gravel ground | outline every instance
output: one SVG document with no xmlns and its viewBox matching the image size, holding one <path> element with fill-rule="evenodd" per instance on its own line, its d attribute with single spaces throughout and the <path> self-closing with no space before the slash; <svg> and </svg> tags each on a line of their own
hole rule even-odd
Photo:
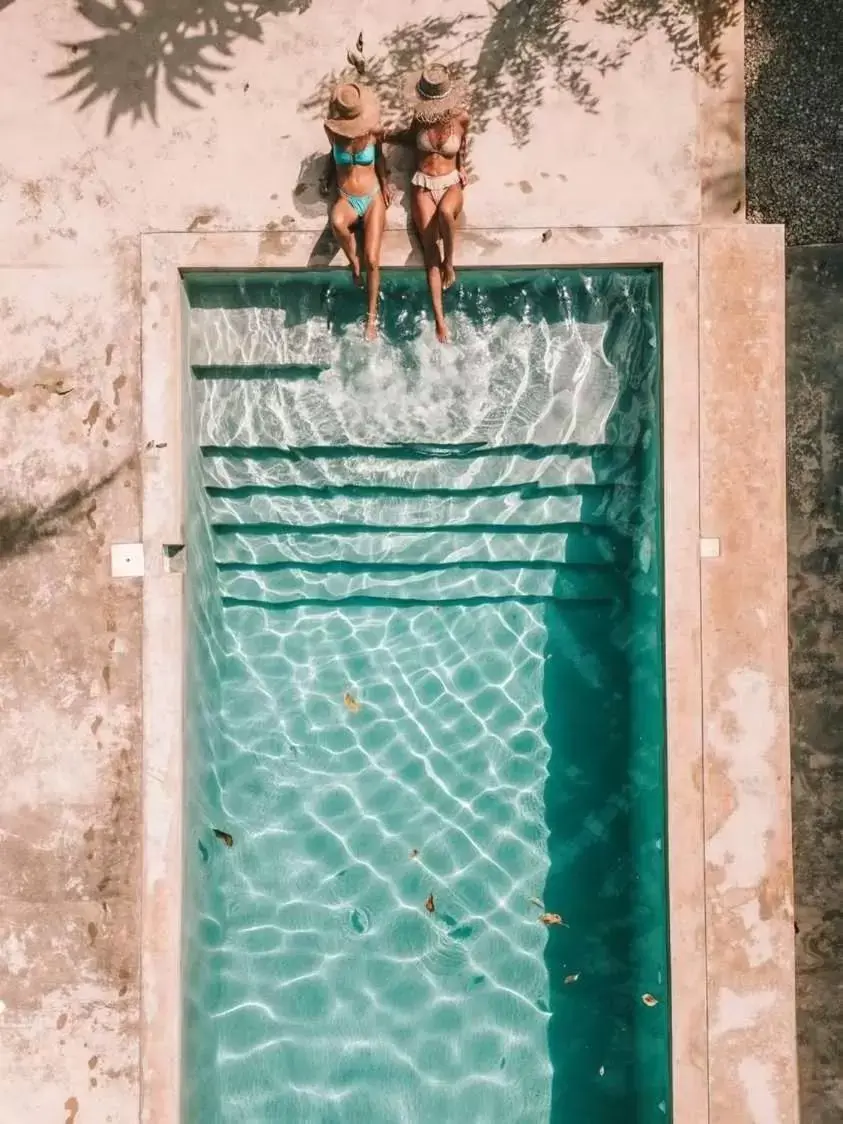
<svg viewBox="0 0 843 1124">
<path fill-rule="evenodd" d="M 788 254 L 787 298 L 788 558 L 790 600 L 791 749 L 792 759 L 796 917 L 797 1019 L 801 1111 L 804 1124 L 841 1124 L 843 1113 L 843 917 L 840 905 L 840 871 L 843 854 L 843 646 L 839 624 L 843 617 L 843 529 L 840 500 L 843 495 L 843 381 L 840 377 L 840 357 L 843 353 L 843 247 L 792 247 Z"/>
<path fill-rule="evenodd" d="M 746 0 L 745 24 L 748 215 L 750 221 L 786 224 L 789 245 L 843 242 L 843 0 Z"/>
</svg>

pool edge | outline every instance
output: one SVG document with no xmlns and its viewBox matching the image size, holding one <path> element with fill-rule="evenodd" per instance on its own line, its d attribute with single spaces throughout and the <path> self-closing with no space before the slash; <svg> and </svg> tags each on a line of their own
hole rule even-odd
<svg viewBox="0 0 843 1124">
<path fill-rule="evenodd" d="M 756 1119 L 791 1122 L 799 1119 L 796 1051 L 793 868 L 791 824 L 785 465 L 784 227 L 747 226 L 701 231 L 701 534 L 720 540 L 719 556 L 705 560 L 702 572 L 703 707 L 705 738 L 704 786 L 706 832 L 710 1106 L 710 1124 L 736 1122 L 735 1104 L 745 1103 Z M 740 852 L 734 842 L 757 838 L 757 850 Z"/>
<path fill-rule="evenodd" d="M 703 789 L 710 772 L 703 742 L 703 679 L 715 648 L 709 649 L 710 628 L 728 631 L 731 621 L 712 615 L 700 566 L 701 501 L 700 410 L 700 262 L 700 243 L 710 232 L 684 226 L 634 229 L 474 230 L 464 232 L 460 257 L 466 268 L 628 265 L 659 265 L 663 271 L 665 537 L 668 743 L 668 806 L 672 1020 L 673 1116 L 684 1124 L 704 1124 L 725 1118 L 709 1114 L 709 1104 L 730 1103 L 730 1124 L 754 1124 L 751 1091 L 736 1087 L 726 1069 L 716 1068 L 718 1089 L 710 1089 L 708 996 L 715 1002 L 735 983 L 726 951 L 707 934 L 705 863 L 713 827 L 704 816 Z M 183 318 L 180 269 L 303 268 L 331 264 L 316 253 L 316 233 L 240 232 L 220 234 L 149 233 L 142 236 L 142 345 L 144 536 L 145 549 L 143 687 L 144 709 L 144 878 L 142 891 L 141 1116 L 149 1124 L 178 1124 L 180 1097 L 181 822 L 183 594 L 181 576 L 166 572 L 161 546 L 182 540 L 182 461 L 180 411 Z M 792 935 L 771 1005 L 783 1027 L 793 1020 L 792 943 Z M 382 263 L 388 268 L 417 264 L 417 255 L 404 231 L 386 231 Z M 795 1102 L 795 1041 L 782 1043 L 781 1097 Z M 778 807 L 789 794 L 787 768 L 765 796 Z M 784 573 L 771 592 L 777 616 L 787 608 Z M 729 493 L 734 521 L 753 517 L 744 498 Z M 785 854 L 776 861 L 786 882 L 793 875 L 789 837 Z M 783 480 L 779 523 L 769 529 L 771 549 L 784 533 Z M 774 687 L 787 692 L 786 649 L 783 676 L 779 660 Z M 766 437 L 784 451 L 783 422 Z M 771 240 L 781 236 L 778 228 L 748 228 Z M 747 1058 L 766 1064 L 750 1036 Z M 715 288 L 733 283 L 728 273 L 712 277 Z M 789 1124 L 797 1119 L 787 1108 L 774 1119 Z M 758 609 L 771 611 L 769 590 Z M 722 337 L 741 336 L 718 324 Z M 709 348 L 704 363 L 720 362 Z M 746 933 L 745 960 L 753 937 Z M 779 370 L 783 396 L 783 358 Z"/>
</svg>

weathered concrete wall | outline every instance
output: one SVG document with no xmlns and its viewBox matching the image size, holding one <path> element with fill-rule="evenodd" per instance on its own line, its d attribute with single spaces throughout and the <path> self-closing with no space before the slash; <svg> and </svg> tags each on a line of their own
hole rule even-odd
<svg viewBox="0 0 843 1124">
<path fill-rule="evenodd" d="M 5 1120 L 129 1124 L 138 1116 L 137 1083 L 140 686 L 140 587 L 109 577 L 109 544 L 139 539 L 139 231 L 245 229 L 322 228 L 326 211 L 316 189 L 323 140 L 319 118 L 333 67 L 343 67 L 346 48 L 363 26 L 372 75 L 392 107 L 397 74 L 425 56 L 447 55 L 473 78 L 477 101 L 467 222 L 477 227 L 695 223 L 701 211 L 695 35 L 678 3 L 533 3 L 529 18 L 515 0 L 493 9 L 481 0 L 448 7 L 430 0 L 338 4 L 332 0 L 205 0 L 147 0 L 0 0 L 0 61 L 6 94 L 0 126 L 0 309 L 5 345 L 0 366 L 0 435 L 4 451 L 0 539 L 4 608 L 0 625 L 0 700 L 3 729 L 0 786 L 2 929 L 0 1062 Z M 706 133 L 706 148 L 724 167 L 715 180 L 729 185 L 713 210 L 736 213 L 728 139 L 733 113 Z M 389 222 L 405 225 L 407 211 L 399 204 Z"/>
<path fill-rule="evenodd" d="M 797 939 L 797 1016 L 802 1114 L 805 1124 L 837 1124 L 843 1117 L 843 914 L 839 885 L 843 835 L 843 514 L 843 382 L 840 375 L 843 352 L 843 247 L 806 247 L 789 250 L 787 290 L 788 502 L 793 788 Z"/>
</svg>

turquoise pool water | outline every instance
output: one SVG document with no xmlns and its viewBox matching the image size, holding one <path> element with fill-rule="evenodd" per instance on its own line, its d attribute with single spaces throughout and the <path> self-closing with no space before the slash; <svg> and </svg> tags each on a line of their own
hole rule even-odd
<svg viewBox="0 0 843 1124">
<path fill-rule="evenodd" d="M 659 275 L 653 270 L 465 273 L 451 299 L 452 348 L 435 344 L 421 280 L 404 271 L 386 275 L 382 340 L 370 347 L 361 340 L 362 297 L 340 273 L 189 276 L 190 328 L 186 422 L 188 663 L 184 947 L 184 1117 L 186 1124 L 480 1124 L 646 1124 L 670 1119 L 665 821 L 660 426 Z"/>
</svg>

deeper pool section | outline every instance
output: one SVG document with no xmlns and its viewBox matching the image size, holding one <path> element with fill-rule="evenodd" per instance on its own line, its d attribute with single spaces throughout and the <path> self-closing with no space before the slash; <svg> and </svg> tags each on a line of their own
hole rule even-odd
<svg viewBox="0 0 843 1124">
<path fill-rule="evenodd" d="M 188 275 L 189 337 L 185 419 L 188 643 L 185 844 L 183 1099 L 185 1124 L 659 1124 L 671 1118 L 666 865 L 659 274 L 654 269 L 465 272 L 450 297 L 451 347 L 435 343 L 422 278 L 405 271 L 385 275 L 381 340 L 369 346 L 362 339 L 363 298 L 341 271 Z"/>
</svg>

